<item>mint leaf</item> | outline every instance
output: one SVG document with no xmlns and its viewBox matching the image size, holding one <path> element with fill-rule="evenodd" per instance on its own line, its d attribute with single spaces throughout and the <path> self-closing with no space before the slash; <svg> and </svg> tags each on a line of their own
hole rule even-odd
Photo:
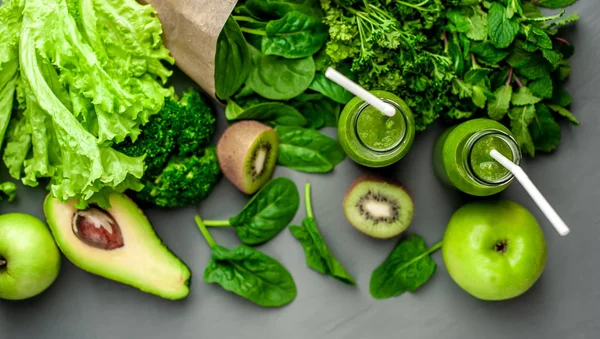
<svg viewBox="0 0 600 339">
<path fill-rule="evenodd" d="M 568 64 L 563 65 L 561 64 L 558 70 L 559 79 L 562 81 L 566 80 L 571 74 L 572 73 L 572 69 L 570 65 Z"/>
<path fill-rule="evenodd" d="M 487 76 L 490 72 L 489 70 L 485 69 L 477 68 L 479 69 L 472 69 L 467 72 L 464 76 L 464 81 L 472 85 L 485 84 L 485 86 L 489 87 L 489 81 L 487 77 Z"/>
<path fill-rule="evenodd" d="M 562 107 L 566 107 L 570 105 L 571 104 L 573 100 L 570 94 L 562 87 L 557 87 L 552 97 L 552 104 L 558 105 Z"/>
<path fill-rule="evenodd" d="M 529 127 L 529 130 L 536 149 L 537 150 L 545 152 L 550 152 L 556 149 L 561 140 L 561 129 L 548 109 L 545 105 L 541 104 L 536 105 L 536 115 L 533 121 Z"/>
<path fill-rule="evenodd" d="M 505 48 L 511 45 L 515 38 L 519 30 L 519 23 L 515 17 L 510 18 L 508 17 L 506 8 L 498 2 L 492 3 L 488 13 L 488 35 L 492 44 L 498 48 Z"/>
<path fill-rule="evenodd" d="M 526 22 L 545 22 L 558 19 L 559 18 L 560 18 L 565 14 L 565 10 L 563 10 L 558 14 L 545 17 L 527 18 L 523 18 L 522 20 Z"/>
<path fill-rule="evenodd" d="M 449 20 L 453 27 L 456 32 L 459 32 L 464 33 L 468 31 L 471 25 L 470 24 L 467 18 L 460 9 L 452 9 L 446 13 L 446 18 Z"/>
<path fill-rule="evenodd" d="M 577 21 L 581 18 L 580 17 L 578 13 L 573 13 L 571 14 L 551 23 L 550 22 L 549 28 L 553 29 L 557 29 L 560 27 L 566 26 L 567 24 L 572 23 Z"/>
<path fill-rule="evenodd" d="M 521 5 L 520 0 L 508 0 L 507 15 L 509 19 L 513 17 L 515 14 L 519 14 L 519 16 L 523 16 L 523 9 Z"/>
<path fill-rule="evenodd" d="M 521 87 L 518 92 L 513 95 L 512 98 L 512 104 L 516 106 L 522 106 L 535 104 L 541 101 L 542 99 L 534 96 L 532 92 L 529 88 L 525 87 Z"/>
<path fill-rule="evenodd" d="M 553 111 L 564 117 L 573 125 L 579 125 L 580 123 L 576 117 L 568 110 L 567 109 L 557 105 L 548 105 L 548 109 L 549 108 Z"/>
<path fill-rule="evenodd" d="M 452 93 L 459 96 L 461 98 L 467 98 L 472 96 L 473 95 L 473 91 L 472 86 L 458 79 L 454 79 L 452 83 Z"/>
<path fill-rule="evenodd" d="M 532 2 L 525 2 L 522 7 L 523 9 L 523 16 L 529 18 L 538 18 L 543 16 L 543 15 L 540 9 Z"/>
<path fill-rule="evenodd" d="M 398 296 L 406 292 L 414 292 L 421 286 L 427 282 L 436 271 L 437 265 L 430 255 L 441 248 L 441 242 L 428 249 L 426 244 L 423 238 L 417 235 L 412 235 L 407 239 L 401 240 L 381 265 L 375 269 L 371 276 L 370 283 L 370 293 L 376 299 L 384 299 Z"/>
<path fill-rule="evenodd" d="M 486 42 L 482 43 L 477 43 L 472 46 L 471 50 L 474 54 L 478 56 L 478 60 L 488 65 L 495 65 L 499 63 L 507 57 L 511 53 L 507 50 L 504 50 L 495 48 L 490 42 Z"/>
<path fill-rule="evenodd" d="M 555 9 L 567 7 L 575 3 L 578 0 L 540 0 L 535 4 L 540 7 Z"/>
<path fill-rule="evenodd" d="M 521 49 L 518 49 L 507 59 L 508 63 L 513 67 L 519 75 L 524 76 L 532 80 L 538 79 L 550 75 L 553 69 L 552 65 L 538 52 L 532 53 L 527 52 Z"/>
<path fill-rule="evenodd" d="M 487 99 L 485 94 L 484 93 L 484 89 L 478 86 L 473 86 L 472 91 L 473 89 L 472 99 L 473 103 L 478 107 L 483 109 L 485 107 L 486 101 Z"/>
<path fill-rule="evenodd" d="M 562 54 L 551 49 L 542 49 L 542 54 L 545 59 L 554 67 L 555 69 L 563 58 Z"/>
<path fill-rule="evenodd" d="M 521 149 L 532 157 L 535 157 L 535 147 L 529 130 L 529 126 L 532 122 L 534 120 L 536 111 L 535 106 L 531 105 L 512 108 L 509 113 L 510 123 L 511 129 Z"/>
<path fill-rule="evenodd" d="M 547 33 L 542 29 L 536 26 L 531 26 L 529 30 L 526 31 L 526 40 L 542 48 L 547 49 L 552 49 L 553 45 L 551 40 Z"/>
<path fill-rule="evenodd" d="M 468 26 L 468 30 L 466 31 L 466 35 L 469 39 L 477 41 L 482 41 L 486 38 L 487 34 L 488 16 L 486 12 L 480 11 L 475 11 L 474 15 L 468 18 L 467 17 Z"/>
<path fill-rule="evenodd" d="M 544 99 L 548 99 L 552 98 L 553 94 L 553 84 L 552 80 L 550 76 L 546 76 L 539 79 L 533 81 L 528 84 L 528 87 L 531 91 L 534 96 Z"/>
<path fill-rule="evenodd" d="M 497 120 L 501 120 L 508 112 L 510 105 L 511 99 L 513 92 L 512 86 L 501 86 L 495 93 L 496 99 L 489 102 L 488 107 L 488 114 L 491 119 Z"/>
</svg>

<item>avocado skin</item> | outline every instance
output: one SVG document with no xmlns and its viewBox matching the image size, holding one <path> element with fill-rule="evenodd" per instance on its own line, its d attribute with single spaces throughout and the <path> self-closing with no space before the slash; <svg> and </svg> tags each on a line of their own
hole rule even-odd
<svg viewBox="0 0 600 339">
<path fill-rule="evenodd" d="M 77 238 L 72 231 L 72 217 L 76 211 L 75 201 L 61 202 L 50 194 L 46 196 L 43 206 L 44 213 L 53 236 L 60 250 L 74 265 L 87 272 L 136 288 L 141 291 L 169 300 L 179 300 L 185 298 L 189 295 L 192 275 L 191 271 L 184 261 L 175 255 L 158 235 L 141 209 L 137 206 L 133 200 L 123 193 L 112 193 L 109 198 L 111 208 L 107 210 L 119 225 L 123 234 L 125 245 L 117 250 L 106 250 L 90 247 Z M 137 262 L 136 259 L 151 257 L 149 263 Z M 133 236 L 137 237 L 135 242 L 130 240 Z M 129 242 L 134 245 L 128 246 Z M 136 241 L 143 238 L 143 241 Z M 162 271 L 162 275 L 157 274 Z"/>
</svg>

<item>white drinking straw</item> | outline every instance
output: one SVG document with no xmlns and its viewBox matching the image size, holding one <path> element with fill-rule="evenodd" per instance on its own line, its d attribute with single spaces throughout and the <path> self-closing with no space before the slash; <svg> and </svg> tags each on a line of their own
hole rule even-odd
<svg viewBox="0 0 600 339">
<path fill-rule="evenodd" d="M 380 99 L 333 68 L 329 67 L 325 72 L 325 76 L 332 81 L 336 83 L 358 97 L 359 97 L 365 101 L 369 104 L 377 109 L 387 116 L 391 117 L 396 114 L 396 109 L 391 105 L 387 103 Z"/>
<path fill-rule="evenodd" d="M 561 218 L 530 179 L 522 168 L 511 161 L 496 150 L 492 150 L 490 153 L 492 157 L 511 172 L 529 194 L 551 223 L 561 236 L 566 236 L 571 231 Z"/>
</svg>

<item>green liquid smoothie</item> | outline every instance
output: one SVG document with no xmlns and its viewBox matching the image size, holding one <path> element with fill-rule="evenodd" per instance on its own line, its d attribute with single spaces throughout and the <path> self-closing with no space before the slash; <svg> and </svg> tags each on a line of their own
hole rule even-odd
<svg viewBox="0 0 600 339">
<path fill-rule="evenodd" d="M 513 175 L 488 154 L 494 149 L 515 163 L 520 164 L 521 158 L 520 150 L 510 131 L 503 125 L 493 120 L 480 118 L 464 122 L 445 131 L 437 140 L 433 155 L 434 169 L 438 178 L 446 184 L 468 194 L 476 196 L 487 196 L 499 193 L 508 187 L 513 180 Z"/>
<path fill-rule="evenodd" d="M 396 108 L 396 114 L 390 118 L 357 97 L 353 99 L 343 108 L 338 124 L 338 139 L 347 155 L 356 162 L 362 165 L 375 168 L 384 167 L 394 164 L 406 155 L 412 146 L 415 134 L 414 118 L 408 106 L 398 97 L 391 93 L 383 91 L 370 92 Z"/>
</svg>

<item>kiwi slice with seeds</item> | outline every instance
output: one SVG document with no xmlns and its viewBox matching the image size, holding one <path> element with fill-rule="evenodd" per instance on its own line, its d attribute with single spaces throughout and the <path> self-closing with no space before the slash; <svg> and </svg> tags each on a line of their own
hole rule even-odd
<svg viewBox="0 0 600 339">
<path fill-rule="evenodd" d="M 355 180 L 347 192 L 343 203 L 343 207 L 345 215 L 349 222 L 358 230 L 374 238 L 387 239 L 398 235 L 407 229 L 412 220 L 414 211 L 414 204 L 412 199 L 407 190 L 398 183 L 391 180 L 376 176 L 370 175 L 362 175 Z"/>
<path fill-rule="evenodd" d="M 247 120 L 235 123 L 228 127 L 221 137 L 217 145 L 217 154 L 222 171 L 225 177 L 235 185 L 242 192 L 248 194 L 253 194 L 268 182 L 272 176 L 275 169 L 278 155 L 279 139 L 277 132 L 270 127 L 259 122 Z"/>
</svg>

